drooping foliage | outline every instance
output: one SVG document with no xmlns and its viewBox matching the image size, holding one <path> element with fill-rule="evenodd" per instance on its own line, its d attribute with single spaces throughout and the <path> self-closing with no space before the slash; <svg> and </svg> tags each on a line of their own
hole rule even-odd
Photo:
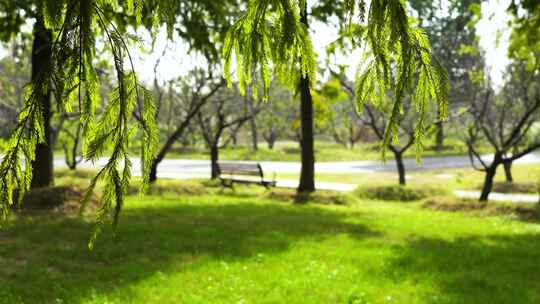
<svg viewBox="0 0 540 304">
<path fill-rule="evenodd" d="M 92 180 L 85 199 L 89 198 L 100 179 L 106 184 L 91 244 L 110 215 L 113 214 L 113 225 L 116 226 L 124 195 L 131 176 L 130 143 L 133 135 L 142 138 L 141 163 L 144 189 L 157 146 L 155 105 L 151 93 L 141 86 L 134 71 L 129 51 L 133 30 L 143 26 L 154 34 L 164 25 L 171 39 L 176 33 L 194 50 L 203 54 L 210 63 L 218 61 L 219 49 L 231 19 L 235 17 L 236 0 L 215 1 L 211 0 L 197 0 L 185 1 L 163 0 L 0 0 L 0 8 L 6 15 L 0 14 L 0 39 L 7 41 L 23 29 L 30 18 L 42 22 L 48 31 L 53 33 L 52 53 L 50 66 L 27 86 L 24 106 L 0 167 L 1 215 L 5 220 L 14 203 L 13 194 L 16 189 L 20 200 L 28 188 L 32 173 L 29 166 L 23 166 L 33 160 L 36 143 L 44 141 L 43 121 L 39 109 L 41 105 L 35 97 L 36 92 L 52 90 L 59 115 L 79 116 L 82 127 L 83 151 L 85 159 L 94 161 L 105 154 L 110 155 L 106 164 Z M 98 75 L 98 59 L 95 54 L 98 47 L 110 56 L 117 84 L 105 100 L 100 101 L 101 86 Z M 98 104 L 102 106 L 99 117 L 96 112 Z"/>
<path fill-rule="evenodd" d="M 231 28 L 225 40 L 223 51 L 225 62 L 224 68 L 225 76 L 230 85 L 232 83 L 231 68 L 233 57 L 236 58 L 236 67 L 235 71 L 240 91 L 245 94 L 246 88 L 255 83 L 251 75 L 257 70 L 260 75 L 264 99 L 268 99 L 268 91 L 271 80 L 271 74 L 270 69 L 272 64 L 273 72 L 284 83 L 295 86 L 299 74 L 312 77 L 316 69 L 316 58 L 307 29 L 300 21 L 300 1 L 290 0 L 263 0 L 261 1 L 249 1 L 246 12 Z M 258 96 L 258 85 L 254 84 L 252 92 L 253 96 Z"/>
<path fill-rule="evenodd" d="M 114 205 L 114 225 L 116 225 L 123 200 L 131 175 L 131 166 L 129 150 L 130 139 L 136 131 L 141 130 L 144 142 L 142 156 L 143 173 L 147 170 L 153 156 L 157 138 L 155 130 L 155 110 L 150 93 L 140 86 L 134 73 L 126 70 L 125 63 L 130 61 L 124 33 L 119 31 L 106 12 L 111 9 L 116 10 L 118 5 L 115 1 L 107 0 L 80 1 L 78 0 L 37 2 L 35 15 L 37 19 L 43 21 L 45 26 L 54 32 L 54 40 L 51 45 L 52 55 L 49 69 L 45 70 L 28 85 L 23 109 L 19 116 L 19 121 L 13 133 L 3 160 L 0 166 L 0 188 L 2 217 L 5 218 L 13 204 L 13 192 L 17 188 L 19 201 L 28 189 L 32 174 L 31 167 L 22 164 L 28 164 L 33 160 L 36 143 L 44 141 L 44 134 L 39 100 L 34 96 L 39 92 L 52 88 L 59 112 L 71 113 L 74 108 L 78 109 L 85 138 L 84 153 L 85 159 L 94 161 L 106 151 L 112 151 L 109 160 L 93 179 L 85 197 L 86 202 L 91 195 L 98 180 L 103 179 L 106 184 L 97 221 L 92 240 L 97 236 L 101 226 Z M 99 102 L 99 81 L 95 64 L 96 37 L 101 36 L 109 49 L 113 59 L 117 82 L 116 87 L 110 94 L 108 102 L 101 116 L 96 118 L 96 107 Z M 129 14 L 138 14 L 139 2 L 127 1 L 125 5 Z M 140 115 L 143 126 L 139 128 L 129 124 L 133 115 Z"/>
<path fill-rule="evenodd" d="M 342 35 L 348 37 L 354 47 L 364 45 L 371 56 L 366 56 L 367 63 L 362 65 L 356 82 L 359 107 L 367 100 L 377 102 L 387 92 L 392 92 L 394 97 L 392 110 L 384 140 L 384 146 L 388 145 L 392 139 L 397 140 L 399 119 L 403 98 L 408 94 L 414 101 L 415 109 L 420 113 L 415 132 L 418 152 L 422 150 L 422 138 L 430 124 L 426 122 L 426 114 L 431 101 L 437 103 L 440 109 L 440 119 L 447 117 L 447 102 L 446 97 L 449 89 L 447 76 L 443 68 L 436 60 L 432 60 L 430 43 L 425 33 L 411 22 L 407 15 L 404 2 L 400 0 L 391 0 L 371 1 L 368 9 L 365 1 L 345 0 L 317 6 L 314 11 L 317 17 L 329 19 L 331 14 L 339 17 Z M 259 72 L 263 80 L 262 89 L 267 92 L 271 67 L 287 83 L 294 83 L 300 72 L 305 75 L 314 73 L 316 69 L 316 56 L 311 46 L 311 42 L 306 30 L 299 22 L 299 12 L 305 1 L 281 0 L 249 1 L 246 12 L 230 31 L 224 47 L 225 67 L 226 78 L 231 81 L 230 65 L 235 59 L 237 65 L 235 73 L 242 88 L 252 83 L 250 75 L 255 71 Z"/>
<path fill-rule="evenodd" d="M 477 88 L 474 82 L 474 77 L 483 70 L 484 62 L 484 57 L 479 45 L 479 39 L 476 32 L 476 26 L 482 17 L 481 10 L 481 0 L 408 0 L 410 6 L 414 13 L 419 26 L 425 31 L 429 38 L 433 49 L 433 54 L 442 64 L 446 69 L 452 89 L 448 97 L 448 101 L 451 111 L 468 106 Z M 445 131 L 450 125 L 438 121 L 435 126 L 435 149 L 444 149 Z"/>
<path fill-rule="evenodd" d="M 356 97 L 359 111 L 362 111 L 364 102 L 384 103 L 390 92 L 393 103 L 383 139 L 383 147 L 389 145 L 391 141 L 398 142 L 400 118 L 404 113 L 403 102 L 404 98 L 409 98 L 415 106 L 410 109 L 418 112 L 415 128 L 415 141 L 418 158 L 423 148 L 423 137 L 433 123 L 427 119 L 432 101 L 439 108 L 439 119 L 446 118 L 448 111 L 446 98 L 449 89 L 447 75 L 441 64 L 431 56 L 431 47 L 428 38 L 422 30 L 414 27 L 398 27 L 393 29 L 388 27 L 385 29 L 377 28 L 372 32 L 368 27 L 366 35 L 374 37 L 368 40 L 366 52 L 373 54 L 366 57 L 367 63 L 359 72 L 357 76 Z M 387 37 L 384 42 L 379 41 L 374 45 L 375 37 Z M 400 14 L 398 11 L 389 14 Z M 376 17 L 388 20 L 387 17 Z"/>
</svg>

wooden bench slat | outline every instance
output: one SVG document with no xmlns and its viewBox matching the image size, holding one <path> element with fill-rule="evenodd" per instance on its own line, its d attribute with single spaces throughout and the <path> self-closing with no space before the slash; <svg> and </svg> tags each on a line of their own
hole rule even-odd
<svg viewBox="0 0 540 304">
<path fill-rule="evenodd" d="M 226 169 L 243 170 L 259 170 L 259 167 L 257 166 L 218 166 L 222 169 Z"/>
<path fill-rule="evenodd" d="M 220 165 L 219 167 L 222 169 L 226 169 L 243 170 L 259 170 L 259 166 L 255 165 L 256 166 L 249 165 L 251 166 L 245 166 L 227 165 Z"/>
<path fill-rule="evenodd" d="M 244 176 L 242 175 L 249 176 L 260 176 L 262 175 L 258 172 L 249 172 L 241 171 L 243 172 L 237 171 L 224 171 L 226 172 L 221 171 L 220 174 L 220 175 L 227 176 L 233 175 Z"/>
<path fill-rule="evenodd" d="M 222 174 L 226 174 L 230 175 L 233 174 L 244 175 L 242 174 L 251 175 L 261 175 L 261 173 L 260 171 L 256 171 L 238 170 L 220 170 L 218 171 Z"/>
</svg>

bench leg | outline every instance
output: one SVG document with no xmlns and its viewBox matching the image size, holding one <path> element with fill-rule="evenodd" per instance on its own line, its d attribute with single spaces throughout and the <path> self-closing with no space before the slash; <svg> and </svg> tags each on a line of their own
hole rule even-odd
<svg viewBox="0 0 540 304">
<path fill-rule="evenodd" d="M 233 182 L 232 180 L 222 179 L 221 180 L 222 187 L 226 188 L 230 188 L 234 190 Z"/>
</svg>

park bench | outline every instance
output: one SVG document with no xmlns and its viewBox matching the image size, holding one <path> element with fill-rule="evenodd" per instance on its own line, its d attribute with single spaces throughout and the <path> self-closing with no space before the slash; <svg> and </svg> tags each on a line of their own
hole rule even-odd
<svg viewBox="0 0 540 304">
<path fill-rule="evenodd" d="M 258 163 L 249 163 L 227 162 L 219 162 L 217 166 L 219 178 L 223 186 L 226 187 L 232 188 L 234 183 L 251 184 L 257 184 L 263 186 L 267 188 L 276 186 L 275 173 L 272 180 L 265 180 L 263 171 L 261 165 Z"/>
</svg>

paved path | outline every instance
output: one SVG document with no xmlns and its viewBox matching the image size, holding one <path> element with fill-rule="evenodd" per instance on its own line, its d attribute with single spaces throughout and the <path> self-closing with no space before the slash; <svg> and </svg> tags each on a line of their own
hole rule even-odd
<svg viewBox="0 0 540 304">
<path fill-rule="evenodd" d="M 319 182 L 315 181 L 315 188 L 321 190 L 328 190 L 342 192 L 350 192 L 356 189 L 359 185 L 351 184 L 340 183 L 326 182 Z M 281 179 L 277 181 L 276 186 L 282 188 L 288 188 L 295 189 L 298 187 L 299 181 L 297 180 L 290 180 L 286 179 L 286 180 Z"/>
<path fill-rule="evenodd" d="M 386 164 L 381 161 L 357 161 L 335 162 L 320 162 L 315 165 L 316 172 L 321 173 L 343 173 L 347 174 L 373 172 L 391 172 L 395 171 L 395 162 L 389 159 Z M 165 159 L 160 164 L 158 168 L 158 176 L 168 178 L 178 178 L 188 175 L 208 176 L 210 173 L 210 162 L 207 160 L 197 160 Z M 465 168 L 470 167 L 470 162 L 467 156 L 448 156 L 444 157 L 424 157 L 421 164 L 417 165 L 415 159 L 409 158 L 404 159 L 405 168 L 409 171 L 421 171 L 438 169 L 457 168 Z M 300 173 L 300 162 L 276 162 L 262 161 L 260 163 L 264 171 L 270 174 L 274 173 Z M 530 154 L 516 161 L 517 164 L 525 164 L 540 163 L 540 154 Z M 79 167 L 86 168 L 97 168 L 106 162 L 106 158 L 102 158 L 95 164 L 88 162 L 82 163 Z M 139 159 L 133 159 L 134 174 L 139 174 Z M 64 159 L 60 157 L 55 159 L 55 166 L 65 166 Z M 490 156 L 485 156 L 486 161 L 490 161 Z"/>
<path fill-rule="evenodd" d="M 210 162 L 206 160 L 196 160 L 164 159 L 158 167 L 158 176 L 162 178 L 180 179 L 201 178 L 208 178 L 210 174 Z M 395 168 L 395 162 L 390 160 L 386 163 L 379 161 L 322 162 L 316 164 L 316 172 L 323 173 L 342 173 L 347 174 L 377 172 L 393 172 Z M 423 171 L 427 170 L 470 167 L 470 162 L 467 156 L 447 156 L 445 157 L 424 157 L 420 165 L 416 165 L 416 160 L 409 158 L 404 160 L 407 171 Z M 272 173 L 300 173 L 300 162 L 274 162 L 262 161 L 261 166 L 270 179 Z M 530 203 L 535 203 L 539 201 L 538 195 L 490 193 L 490 200 L 497 201 L 508 201 Z M 358 185 L 341 183 L 321 182 L 316 182 L 317 189 L 347 192 L 355 190 Z M 536 153 L 525 156 L 515 162 L 518 164 L 529 164 L 540 163 L 540 154 Z M 78 165 L 82 168 L 97 169 L 106 163 L 107 158 L 101 158 L 96 163 L 84 162 Z M 297 180 L 281 179 L 277 181 L 277 187 L 290 188 L 295 188 L 299 185 Z M 469 198 L 477 198 L 480 194 L 475 191 L 456 191 L 455 196 Z M 140 164 L 139 159 L 132 159 L 134 176 L 140 176 Z M 58 157 L 55 161 L 55 166 L 65 167 L 64 158 Z M 491 157 L 485 155 L 484 159 L 489 162 Z"/>
<path fill-rule="evenodd" d="M 532 203 L 534 204 L 539 202 L 539 196 L 535 194 L 520 194 L 504 193 L 500 193 L 492 192 L 489 196 L 489 200 L 492 201 L 510 202 L 519 203 Z M 454 191 L 454 193 L 457 197 L 464 198 L 468 198 L 477 199 L 481 196 L 479 191 L 464 191 L 460 190 L 458 191 Z"/>
</svg>

